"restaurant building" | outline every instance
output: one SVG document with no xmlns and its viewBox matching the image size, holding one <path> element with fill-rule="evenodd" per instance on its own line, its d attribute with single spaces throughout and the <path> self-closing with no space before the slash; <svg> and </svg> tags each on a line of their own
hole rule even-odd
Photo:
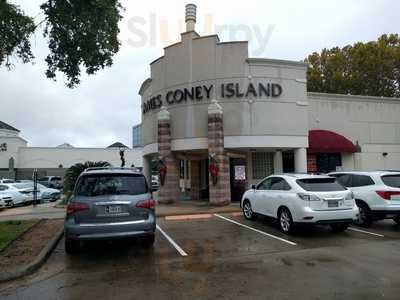
<svg viewBox="0 0 400 300">
<path fill-rule="evenodd" d="M 215 205 L 223 205 L 239 200 L 244 190 L 261 179 L 273 173 L 292 172 L 303 172 L 322 173 L 334 170 L 355 170 L 400 169 L 400 99 L 362 96 L 313 93 L 308 93 L 306 76 L 307 64 L 303 62 L 248 57 L 248 41 L 221 42 L 217 35 L 201 36 L 195 31 L 196 6 L 189 3 L 186 7 L 186 32 L 181 34 L 181 41 L 164 48 L 164 55 L 150 63 L 151 76 L 142 83 L 139 92 L 142 103 L 142 124 L 141 128 L 144 172 L 150 180 L 151 161 L 158 161 L 161 179 L 159 201 L 166 203 L 173 202 L 179 199 L 206 200 Z"/>
</svg>

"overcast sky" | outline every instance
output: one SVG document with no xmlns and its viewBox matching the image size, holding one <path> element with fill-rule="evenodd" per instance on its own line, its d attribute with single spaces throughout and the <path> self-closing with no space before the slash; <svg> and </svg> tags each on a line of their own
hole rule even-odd
<svg viewBox="0 0 400 300">
<path fill-rule="evenodd" d="M 120 141 L 131 147 L 131 126 L 141 122 L 140 101 L 138 93 L 142 81 L 149 77 L 150 70 L 149 63 L 163 54 L 163 47 L 180 39 L 180 33 L 184 27 L 184 6 L 188 1 L 159 1 L 154 0 L 138 1 L 127 1 L 121 1 L 126 9 L 123 20 L 120 24 L 121 33 L 119 37 L 122 44 L 120 52 L 115 56 L 113 66 L 99 72 L 93 76 L 83 76 L 81 85 L 74 89 L 66 88 L 62 74 L 57 76 L 57 82 L 47 79 L 44 74 L 46 67 L 44 62 L 48 49 L 41 30 L 36 33 L 32 40 L 33 51 L 36 57 L 35 64 L 22 64 L 16 63 L 14 71 L 7 71 L 4 67 L 0 69 L 0 119 L 21 130 L 21 136 L 27 140 L 30 146 L 54 146 L 67 142 L 77 147 L 104 147 L 116 141 Z M 400 8 L 400 2 L 395 0 L 336 0 L 324 1 L 320 0 L 300 1 L 270 0 L 224 1 L 207 0 L 194 2 L 198 8 L 196 29 L 199 34 L 219 33 L 222 41 L 249 39 L 250 56 L 295 60 L 301 60 L 314 51 L 335 46 L 342 46 L 356 42 L 374 40 L 383 33 L 398 33 L 400 26 L 398 15 Z M 43 0 L 11 0 L 28 14 L 36 17 L 37 23 L 43 19 L 39 7 Z"/>
</svg>

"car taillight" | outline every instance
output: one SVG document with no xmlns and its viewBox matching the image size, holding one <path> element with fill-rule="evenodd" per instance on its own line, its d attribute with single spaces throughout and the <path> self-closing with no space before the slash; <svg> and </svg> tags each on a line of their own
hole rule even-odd
<svg viewBox="0 0 400 300">
<path fill-rule="evenodd" d="M 376 191 L 377 194 L 381 197 L 386 200 L 391 200 L 391 196 L 394 195 L 400 195 L 400 191 Z"/>
<path fill-rule="evenodd" d="M 317 196 L 313 194 L 297 193 L 299 194 L 297 194 L 299 198 L 305 201 L 321 201 L 321 199 Z"/>
<path fill-rule="evenodd" d="M 69 204 L 68 203 L 67 210 L 67 214 L 70 214 L 89 209 L 89 205 L 85 203 L 73 202 Z"/>
<path fill-rule="evenodd" d="M 149 209 L 154 208 L 156 203 L 155 200 L 151 199 L 147 199 L 149 200 L 143 200 L 139 201 L 136 203 L 136 207 L 141 208 L 145 208 Z"/>
</svg>

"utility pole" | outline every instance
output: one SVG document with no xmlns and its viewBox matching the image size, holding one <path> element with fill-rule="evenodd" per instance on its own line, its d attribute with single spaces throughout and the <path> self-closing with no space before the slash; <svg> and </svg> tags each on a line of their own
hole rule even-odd
<svg viewBox="0 0 400 300">
<path fill-rule="evenodd" d="M 37 195 L 38 191 L 37 186 L 37 182 L 38 178 L 37 173 L 37 169 L 34 169 L 33 174 L 33 189 L 34 187 L 33 194 L 33 206 L 36 206 L 37 202 L 37 197 L 38 199 Z"/>
</svg>

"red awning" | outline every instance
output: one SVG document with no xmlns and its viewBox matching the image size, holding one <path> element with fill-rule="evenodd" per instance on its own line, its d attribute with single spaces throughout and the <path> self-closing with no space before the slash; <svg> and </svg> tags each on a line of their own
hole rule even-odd
<svg viewBox="0 0 400 300">
<path fill-rule="evenodd" d="M 325 130 L 309 130 L 309 144 L 308 153 L 356 153 L 356 146 L 349 140 L 345 137 L 341 135 L 331 131 Z"/>
</svg>

